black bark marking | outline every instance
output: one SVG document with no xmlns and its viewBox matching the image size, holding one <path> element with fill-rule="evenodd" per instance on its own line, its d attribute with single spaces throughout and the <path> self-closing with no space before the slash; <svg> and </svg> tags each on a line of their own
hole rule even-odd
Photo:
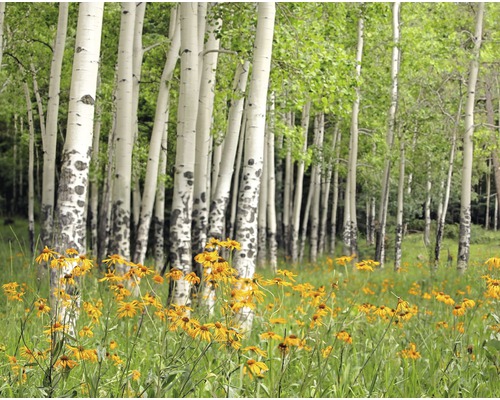
<svg viewBox="0 0 500 400">
<path fill-rule="evenodd" d="M 76 161 L 75 163 L 75 167 L 78 171 L 82 171 L 86 169 L 88 164 L 81 161 Z"/>
<path fill-rule="evenodd" d="M 248 165 L 254 165 L 255 162 L 254 159 L 249 159 L 248 161 Z"/>
<path fill-rule="evenodd" d="M 79 185 L 75 187 L 75 193 L 79 195 L 83 195 L 85 191 L 85 187 L 81 185 Z"/>
</svg>

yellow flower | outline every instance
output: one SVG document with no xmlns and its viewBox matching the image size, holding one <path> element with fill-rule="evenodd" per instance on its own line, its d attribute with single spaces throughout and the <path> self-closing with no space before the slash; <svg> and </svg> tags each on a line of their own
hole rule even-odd
<svg viewBox="0 0 500 400">
<path fill-rule="evenodd" d="M 263 340 L 282 340 L 283 338 L 279 335 L 271 331 L 270 331 L 260 334 L 260 339 Z"/>
<path fill-rule="evenodd" d="M 300 346 L 301 342 L 301 341 L 296 335 L 292 334 L 284 338 L 283 342 L 285 345 L 290 347 L 293 346 L 297 347 Z"/>
<path fill-rule="evenodd" d="M 444 303 L 448 305 L 454 305 L 455 303 L 455 302 L 449 295 L 445 294 L 442 292 L 438 292 L 435 296 L 436 300 L 437 300 Z"/>
<path fill-rule="evenodd" d="M 295 282 L 295 279 L 293 278 L 297 277 L 297 275 L 285 269 L 286 270 L 283 270 L 279 269 L 278 271 L 277 269 L 277 274 L 280 275 L 284 276 L 288 278 L 292 281 Z"/>
<path fill-rule="evenodd" d="M 374 267 L 378 266 L 380 263 L 376 261 L 372 260 L 363 260 L 363 261 L 356 263 L 356 267 L 359 271 L 360 270 L 374 271 Z"/>
<path fill-rule="evenodd" d="M 70 248 L 65 251 L 68 256 L 75 256 L 79 254 L 77 250 L 73 248 Z"/>
<path fill-rule="evenodd" d="M 35 303 L 35 305 L 37 309 L 37 315 L 38 317 L 43 314 L 48 314 L 50 311 L 50 307 L 48 307 L 46 303 L 46 299 L 39 298 Z"/>
<path fill-rule="evenodd" d="M 265 281 L 268 285 L 287 286 L 292 286 L 294 285 L 290 282 L 285 281 L 282 279 L 278 277 L 275 277 L 275 278 Z"/>
<path fill-rule="evenodd" d="M 209 249 L 213 249 L 217 248 L 222 245 L 220 244 L 222 243 L 221 240 L 217 239 L 212 237 L 213 238 L 210 238 L 205 247 L 205 248 Z"/>
<path fill-rule="evenodd" d="M 113 254 L 107 259 L 102 260 L 102 262 L 108 266 L 108 267 L 112 265 L 119 264 L 123 264 L 127 265 L 128 264 L 124 258 L 121 255 L 117 254 Z"/>
<path fill-rule="evenodd" d="M 444 329 L 448 328 L 448 323 L 445 321 L 440 321 L 436 323 L 436 327 L 437 329 L 444 328 Z"/>
<path fill-rule="evenodd" d="M 44 331 L 43 332 L 48 335 L 50 335 L 54 332 L 60 332 L 67 331 L 69 327 L 68 325 L 65 325 L 61 323 L 58 321 L 57 321 L 53 324 L 45 327 L 49 329 L 47 329 Z"/>
<path fill-rule="evenodd" d="M 165 278 L 170 278 L 175 281 L 182 279 L 183 275 L 184 275 L 182 270 L 179 269 L 174 267 L 166 275 L 165 273 Z"/>
<path fill-rule="evenodd" d="M 88 349 L 86 349 L 82 346 L 78 346 L 74 347 L 67 344 L 66 343 L 66 348 L 72 352 L 73 353 L 73 357 L 77 360 L 87 360 L 93 362 L 97 362 L 98 359 L 96 350 Z"/>
<path fill-rule="evenodd" d="M 420 352 L 416 351 L 416 346 L 414 343 L 410 343 L 408 348 L 406 349 L 404 349 L 400 352 L 398 353 L 400 354 L 402 358 L 406 359 L 410 358 L 411 359 L 417 359 L 421 358 Z"/>
<path fill-rule="evenodd" d="M 473 308 L 475 305 L 476 304 L 474 300 L 469 300 L 471 299 L 464 298 L 462 302 L 462 306 L 466 308 Z"/>
<path fill-rule="evenodd" d="M 323 358 L 328 358 L 331 353 L 331 352 L 333 349 L 333 347 L 331 346 L 327 346 L 326 348 L 322 350 L 322 354 Z"/>
<path fill-rule="evenodd" d="M 118 343 L 116 341 L 112 340 L 111 339 L 110 344 L 109 346 L 111 350 L 113 350 L 117 348 L 118 347 Z"/>
<path fill-rule="evenodd" d="M 488 267 L 493 268 L 500 268 L 500 258 L 496 257 L 494 257 L 487 259 L 485 263 Z"/>
<path fill-rule="evenodd" d="M 146 293 L 146 295 L 142 297 L 143 302 L 140 304 L 143 306 L 147 306 L 151 305 L 155 307 L 157 309 L 162 309 L 163 307 L 160 300 L 156 296 L 149 294 L 151 293 Z"/>
<path fill-rule="evenodd" d="M 137 314 L 139 307 L 139 302 L 136 300 L 134 300 L 130 302 L 119 301 L 120 308 L 117 311 L 119 319 L 120 318 L 129 317 L 133 317 Z"/>
<path fill-rule="evenodd" d="M 153 281 L 159 284 L 162 284 L 164 282 L 164 278 L 161 276 L 157 274 L 158 275 L 153 276 Z"/>
<path fill-rule="evenodd" d="M 131 371 L 131 373 L 130 377 L 135 381 L 139 380 L 139 379 L 141 375 L 140 371 L 136 370 L 132 370 L 134 371 Z"/>
<path fill-rule="evenodd" d="M 122 276 L 117 276 L 115 275 L 115 271 L 108 270 L 104 277 L 98 280 L 100 282 L 106 281 L 113 282 L 118 282 L 124 279 L 123 278 Z"/>
<path fill-rule="evenodd" d="M 231 250 L 241 250 L 241 246 L 240 243 L 234 240 L 227 238 L 226 241 L 221 242 L 220 245 Z"/>
<path fill-rule="evenodd" d="M 79 336 L 82 337 L 93 337 L 93 332 L 89 326 L 84 326 L 79 332 Z"/>
<path fill-rule="evenodd" d="M 74 367 L 79 364 L 76 361 L 69 359 L 69 357 L 65 355 L 62 355 L 56 362 L 54 365 L 55 368 L 70 369 L 74 368 Z"/>
<path fill-rule="evenodd" d="M 112 354 L 111 356 L 110 354 L 110 359 L 113 361 L 114 365 L 115 366 L 119 366 L 117 365 L 123 364 L 124 361 L 116 354 Z"/>
<path fill-rule="evenodd" d="M 203 340 L 209 342 L 211 342 L 212 338 L 212 334 L 209 329 L 213 328 L 214 324 L 210 323 L 206 324 L 200 325 L 194 327 L 194 338 L 199 337 Z"/>
<path fill-rule="evenodd" d="M 83 308 L 89 317 L 91 318 L 94 323 L 98 322 L 100 317 L 102 316 L 102 311 L 98 308 L 97 304 L 95 305 L 89 302 L 84 302 L 83 304 Z"/>
<path fill-rule="evenodd" d="M 256 346 L 248 346 L 242 349 L 243 352 L 253 352 L 261 356 L 262 357 L 267 357 L 267 352 L 264 350 L 263 350 Z"/>
<path fill-rule="evenodd" d="M 36 257 L 35 261 L 39 264 L 43 261 L 43 262 L 47 262 L 51 259 L 55 258 L 59 256 L 59 253 L 55 252 L 54 250 L 50 249 L 46 246 L 45 246 L 40 255 Z"/>
<path fill-rule="evenodd" d="M 286 319 L 282 317 L 278 318 L 272 318 L 269 320 L 271 324 L 286 324 Z"/>
<path fill-rule="evenodd" d="M 351 335 L 345 331 L 341 331 L 336 334 L 337 339 L 344 341 L 345 343 L 352 344 L 352 340 L 353 342 Z"/>
<path fill-rule="evenodd" d="M 264 378 L 263 373 L 269 370 L 269 368 L 262 362 L 255 361 L 254 359 L 251 359 L 247 360 L 246 365 L 244 368 L 244 373 L 249 375 L 250 379 L 254 376 L 261 378 Z"/>
<path fill-rule="evenodd" d="M 200 278 L 197 276 L 196 276 L 195 272 L 190 272 L 190 273 L 184 276 L 184 280 L 185 280 L 190 283 L 194 285 L 201 283 L 200 282 Z"/>
<path fill-rule="evenodd" d="M 353 260 L 354 256 L 355 255 L 350 256 L 345 256 L 334 259 L 336 264 L 345 266 L 345 265 Z"/>
<path fill-rule="evenodd" d="M 456 316 L 463 316 L 465 314 L 466 308 L 461 305 L 455 305 L 453 310 L 452 313 Z"/>
<path fill-rule="evenodd" d="M 201 264 L 205 267 L 209 267 L 218 260 L 219 256 L 217 250 L 213 250 L 215 251 L 205 251 L 196 255 L 194 259 L 196 262 Z"/>
</svg>

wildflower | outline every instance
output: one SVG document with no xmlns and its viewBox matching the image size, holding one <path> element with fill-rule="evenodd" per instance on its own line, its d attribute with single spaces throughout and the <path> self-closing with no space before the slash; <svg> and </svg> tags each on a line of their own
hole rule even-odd
<svg viewBox="0 0 500 400">
<path fill-rule="evenodd" d="M 61 324 L 58 320 L 51 325 L 45 327 L 49 329 L 47 329 L 44 331 L 43 332 L 48 335 L 50 335 L 54 332 L 60 332 L 67 331 L 68 329 L 68 325 Z"/>
<path fill-rule="evenodd" d="M 76 360 L 86 360 L 94 362 L 97 362 L 98 359 L 96 350 L 88 349 L 86 349 L 82 346 L 78 346 L 74 347 L 67 344 L 66 343 L 66 348 L 72 352 L 73 356 Z"/>
<path fill-rule="evenodd" d="M 351 335 L 345 331 L 341 331 L 336 334 L 337 339 L 344 341 L 345 343 L 352 344 L 352 340 L 353 342 Z"/>
<path fill-rule="evenodd" d="M 322 354 L 323 358 L 328 358 L 331 353 L 333 349 L 333 346 L 327 346 L 326 348 L 322 350 Z"/>
<path fill-rule="evenodd" d="M 277 274 L 280 275 L 284 276 L 288 278 L 293 282 L 295 282 L 295 279 L 293 278 L 297 277 L 297 275 L 285 269 L 286 270 L 283 270 L 279 269 L 278 271 L 277 269 Z"/>
<path fill-rule="evenodd" d="M 160 284 L 162 284 L 164 282 L 164 278 L 161 276 L 157 274 L 153 276 L 152 280 L 157 283 Z"/>
<path fill-rule="evenodd" d="M 68 256 L 74 256 L 78 255 L 78 251 L 77 250 L 73 248 L 70 248 L 65 251 Z"/>
<path fill-rule="evenodd" d="M 371 313 L 372 310 L 377 308 L 375 306 L 369 303 L 364 303 L 360 305 L 359 304 L 358 309 L 359 311 L 364 313 L 367 314 Z"/>
<path fill-rule="evenodd" d="M 356 263 L 356 269 L 360 270 L 373 271 L 374 271 L 374 267 L 378 266 L 380 263 L 376 261 L 370 260 L 363 260 L 363 261 Z"/>
<path fill-rule="evenodd" d="M 292 334 L 284 338 L 283 343 L 288 346 L 294 346 L 298 347 L 299 346 L 301 342 L 299 338 L 296 335 Z"/>
<path fill-rule="evenodd" d="M 69 265 L 69 261 L 63 256 L 61 255 L 57 258 L 53 258 L 50 262 L 50 267 L 55 269 L 56 268 L 63 269 L 61 268 L 68 267 Z"/>
<path fill-rule="evenodd" d="M 455 302 L 449 295 L 442 293 L 444 292 L 440 292 L 435 295 L 436 300 L 437 300 L 444 303 L 448 305 L 454 305 L 455 303 Z"/>
<path fill-rule="evenodd" d="M 72 273 L 67 273 L 69 274 L 65 274 L 60 280 L 61 285 L 75 285 L 76 283 L 74 277 Z"/>
<path fill-rule="evenodd" d="M 113 266 L 117 264 L 123 264 L 127 265 L 128 264 L 124 258 L 121 255 L 117 254 L 113 254 L 107 259 L 102 260 L 102 262 L 108 266 L 108 267 L 113 265 Z"/>
<path fill-rule="evenodd" d="M 166 275 L 165 273 L 165 278 L 170 278 L 175 281 L 180 280 L 183 276 L 184 275 L 182 270 L 179 269 L 174 267 Z"/>
<path fill-rule="evenodd" d="M 371 289 L 368 287 L 363 287 L 362 289 L 365 294 L 367 294 L 372 295 L 376 293 Z"/>
<path fill-rule="evenodd" d="M 473 308 L 475 306 L 475 302 L 476 301 L 465 298 L 464 298 L 462 302 L 462 306 L 466 308 Z"/>
<path fill-rule="evenodd" d="M 345 266 L 346 264 L 350 262 L 354 259 L 354 255 L 350 256 L 346 256 L 340 257 L 335 259 L 336 264 Z"/>
<path fill-rule="evenodd" d="M 460 333 L 463 334 L 465 331 L 464 327 L 464 323 L 463 322 L 459 322 L 455 327 L 454 329 Z"/>
<path fill-rule="evenodd" d="M 291 282 L 284 281 L 284 280 L 278 277 L 276 277 L 274 278 L 265 282 L 269 285 L 286 286 L 293 286 Z"/>
<path fill-rule="evenodd" d="M 51 259 L 55 258 L 60 255 L 59 254 L 53 250 L 48 248 L 49 247 L 45 246 L 40 255 L 36 257 L 35 262 L 37 262 L 39 265 L 43 260 L 43 262 L 47 262 Z"/>
<path fill-rule="evenodd" d="M 268 321 L 272 324 L 286 324 L 286 319 L 282 317 L 278 318 L 272 318 Z"/>
<path fill-rule="evenodd" d="M 74 368 L 74 367 L 79 364 L 76 361 L 72 360 L 67 356 L 65 355 L 63 355 L 55 362 L 54 367 L 57 368 L 59 367 L 63 369 L 70 369 Z"/>
<path fill-rule="evenodd" d="M 134 371 L 131 371 L 130 377 L 135 381 L 139 380 L 139 379 L 141 375 L 140 371 L 136 370 L 132 370 Z"/>
<path fill-rule="evenodd" d="M 213 327 L 213 323 L 209 323 L 207 324 L 206 324 L 195 326 L 194 331 L 194 337 L 197 338 L 198 336 L 203 340 L 209 342 L 211 342 L 212 336 L 212 334 L 209 329 Z"/>
<path fill-rule="evenodd" d="M 131 292 L 122 284 L 120 283 L 115 285 L 111 285 L 110 288 L 114 291 L 115 295 L 117 301 L 121 301 L 125 298 L 131 295 Z"/>
<path fill-rule="evenodd" d="M 402 358 L 406 359 L 410 358 L 411 359 L 417 359 L 421 358 L 420 352 L 416 351 L 416 346 L 414 343 L 410 343 L 408 348 L 406 349 L 404 349 L 400 352 L 398 353 L 400 354 Z"/>
<path fill-rule="evenodd" d="M 184 280 L 185 280 L 190 283 L 194 285 L 199 284 L 200 282 L 200 278 L 197 276 L 196 276 L 195 272 L 192 272 L 184 276 Z"/>
<path fill-rule="evenodd" d="M 220 245 L 231 250 L 241 250 L 241 246 L 240 243 L 235 240 L 232 240 L 228 238 L 227 237 L 226 241 L 220 242 Z"/>
<path fill-rule="evenodd" d="M 386 306 L 382 305 L 381 305 L 373 311 L 373 315 L 374 314 L 382 318 L 383 318 L 387 317 L 390 311 L 389 310 Z"/>
<path fill-rule="evenodd" d="M 141 298 L 143 301 L 140 306 L 147 306 L 151 305 L 157 309 L 162 309 L 163 307 L 158 297 L 149 293 L 147 293 Z"/>
<path fill-rule="evenodd" d="M 89 302 L 84 302 L 83 304 L 83 308 L 89 317 L 91 318 L 94 323 L 97 323 L 102 315 L 102 313 L 98 306 L 93 304 Z"/>
<path fill-rule="evenodd" d="M 114 366 L 118 366 L 124 362 L 117 354 L 112 354 L 111 356 L 110 354 L 110 359 L 113 361 L 114 365 Z"/>
<path fill-rule="evenodd" d="M 84 274 L 89 271 L 93 267 L 92 262 L 93 261 L 89 259 L 84 255 L 80 255 L 78 261 L 82 271 L 82 274 Z"/>
<path fill-rule="evenodd" d="M 221 240 L 217 239 L 212 237 L 212 238 L 209 239 L 205 247 L 205 248 L 209 249 L 210 248 L 215 248 L 213 249 L 220 247 L 222 243 Z"/>
<path fill-rule="evenodd" d="M 123 278 L 123 277 L 115 275 L 115 271 L 113 270 L 108 270 L 104 277 L 98 280 L 100 282 L 106 281 L 113 282 L 118 282 L 124 279 Z"/>
<path fill-rule="evenodd" d="M 322 321 L 322 316 L 318 314 L 313 314 L 312 318 L 311 316 L 311 321 L 309 326 L 311 330 L 312 329 L 317 326 L 321 326 L 323 324 Z"/>
<path fill-rule="evenodd" d="M 458 316 L 463 316 L 465 314 L 466 308 L 461 305 L 455 305 L 453 311 L 452 310 L 453 315 Z"/>
<path fill-rule="evenodd" d="M 82 337 L 88 337 L 90 338 L 94 336 L 92 329 L 88 326 L 84 326 L 79 332 L 79 336 Z"/>
<path fill-rule="evenodd" d="M 269 368 L 262 362 L 255 361 L 254 359 L 251 359 L 247 360 L 246 365 L 244 368 L 244 373 L 248 374 L 251 378 L 254 376 L 261 378 L 264 378 L 263 373 L 269 370 Z"/>
<path fill-rule="evenodd" d="M 119 319 L 120 318 L 128 317 L 132 317 L 136 315 L 138 311 L 139 306 L 139 302 L 136 300 L 134 300 L 130 302 L 119 301 L 120 308 L 117 311 Z"/>
<path fill-rule="evenodd" d="M 117 348 L 118 347 L 118 343 L 116 341 L 112 340 L 111 339 L 109 346 L 111 350 L 113 350 Z"/>
<path fill-rule="evenodd" d="M 261 340 L 282 340 L 283 338 L 279 335 L 271 331 L 267 331 L 269 332 L 265 332 L 259 335 Z"/>
<path fill-rule="evenodd" d="M 243 352 L 253 352 L 262 357 L 267 357 L 267 352 L 264 350 L 263 350 L 256 346 L 248 346 L 242 349 Z"/>
<path fill-rule="evenodd" d="M 485 263 L 488 267 L 493 268 L 500 268 L 500 258 L 496 257 L 492 257 L 485 261 Z"/>
<path fill-rule="evenodd" d="M 290 350 L 289 346 L 286 343 L 282 342 L 278 345 L 278 350 L 281 352 L 282 356 L 286 355 Z"/>
<path fill-rule="evenodd" d="M 48 307 L 46 303 L 46 299 L 39 298 L 35 303 L 35 305 L 37 309 L 37 316 L 40 317 L 40 315 L 44 314 L 48 314 L 50 311 L 50 307 Z"/>
<path fill-rule="evenodd" d="M 194 259 L 197 263 L 201 264 L 205 267 L 209 267 L 213 265 L 213 263 L 217 261 L 219 257 L 218 251 L 214 250 L 216 251 L 205 251 L 196 255 Z"/>
</svg>

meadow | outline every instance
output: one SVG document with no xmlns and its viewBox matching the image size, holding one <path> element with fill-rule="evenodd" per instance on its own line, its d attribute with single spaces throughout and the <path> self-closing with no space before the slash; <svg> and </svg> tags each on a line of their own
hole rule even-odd
<svg viewBox="0 0 500 400">
<path fill-rule="evenodd" d="M 3 330 L 0 340 L 0 397 L 11 397 L 499 397 L 500 386 L 500 233 L 482 232 L 484 240 L 472 245 L 470 267 L 462 276 L 444 263 L 436 271 L 429 267 L 421 235 L 409 235 L 404 242 L 404 265 L 400 273 L 394 273 L 389 262 L 383 271 L 370 259 L 354 261 L 349 257 L 325 258 L 313 265 L 305 263 L 295 267 L 282 262 L 276 276 L 264 269 L 252 280 L 236 281 L 230 260 L 238 244 L 229 240 L 214 243 L 197 258 L 206 274 L 190 307 L 167 307 L 169 287 L 182 278 L 198 283 L 195 275 L 185 276 L 174 270 L 163 276 L 157 275 L 152 269 L 112 256 L 98 263 L 69 251 L 61 255 L 48 250 L 32 257 L 28 254 L 18 222 L 14 227 L 2 227 L 0 235 L 0 255 L 2 260 L 0 316 Z M 74 274 L 65 280 L 79 279 L 81 301 L 76 329 L 73 333 L 59 320 L 51 318 L 47 273 L 40 276 L 40 269 L 58 268 L 63 262 L 75 265 Z M 246 335 L 238 329 L 234 316 L 243 309 L 253 309 L 255 315 L 251 332 Z M 198 304 L 207 281 L 215 285 L 215 305 L 212 311 Z M 125 276 L 116 275 L 112 270 L 120 263 L 128 267 Z M 446 241 L 444 248 L 456 255 L 456 242 Z M 62 302 L 75 294 L 57 293 Z M 368 254 L 366 247 L 359 254 Z"/>
</svg>

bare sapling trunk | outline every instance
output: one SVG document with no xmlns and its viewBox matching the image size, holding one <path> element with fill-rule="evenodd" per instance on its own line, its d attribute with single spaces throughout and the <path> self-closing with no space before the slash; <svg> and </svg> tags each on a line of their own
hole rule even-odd
<svg viewBox="0 0 500 400">
<path fill-rule="evenodd" d="M 319 153 L 318 162 L 314 172 L 312 189 L 313 195 L 311 201 L 311 219 L 310 242 L 310 260 L 313 264 L 317 261 L 319 236 L 320 214 L 321 180 L 322 175 L 323 159 L 322 151 L 324 131 L 324 114 L 321 113 L 315 116 L 315 127 L 314 142 L 316 149 Z"/>
<path fill-rule="evenodd" d="M 140 217 L 136 238 L 134 260 L 136 263 L 143 264 L 145 260 L 148 242 L 149 232 L 155 199 L 157 191 L 160 157 L 162 148 L 162 143 L 166 130 L 166 125 L 168 121 L 169 106 L 170 100 L 170 89 L 172 77 L 179 57 L 180 43 L 180 26 L 174 15 L 169 22 L 177 25 L 174 35 L 171 39 L 171 45 L 169 49 L 160 82 L 160 86 L 157 98 L 155 115 L 150 142 L 146 170 L 146 174 L 142 199 Z"/>
<path fill-rule="evenodd" d="M 336 245 L 337 223 L 337 215 L 339 192 L 339 177 L 338 179 L 339 171 L 340 149 L 341 136 L 341 132 L 339 128 L 340 123 L 337 121 L 334 131 L 335 142 L 335 146 L 333 150 L 335 151 L 335 157 L 333 171 L 333 185 L 332 200 L 331 223 L 330 246 L 330 255 L 335 256 Z"/>
<path fill-rule="evenodd" d="M 430 161 L 427 161 L 427 170 L 426 193 L 426 199 L 424 207 L 424 219 L 425 223 L 424 228 L 424 243 L 426 247 L 430 246 L 430 238 L 431 216 L 431 196 L 432 182 L 431 165 Z"/>
<path fill-rule="evenodd" d="M 35 130 L 34 126 L 32 104 L 29 88 L 27 82 L 23 82 L 24 91 L 27 110 L 27 116 L 29 132 L 28 155 L 28 221 L 29 243 L 31 254 L 34 254 L 35 248 L 35 230 L 34 207 L 34 142 Z"/>
<path fill-rule="evenodd" d="M 472 173 L 473 155 L 474 115 L 475 93 L 479 68 L 479 64 L 480 50 L 482 41 L 483 19 L 485 5 L 482 1 L 478 6 L 476 18 L 476 25 L 474 37 L 474 47 L 472 53 L 472 59 L 470 65 L 468 84 L 467 97 L 465 109 L 465 121 L 463 143 L 463 160 L 462 171 L 461 194 L 460 221 L 460 227 L 458 253 L 457 260 L 457 272 L 462 273 L 467 269 L 469 261 L 470 249 L 471 213 Z"/>
<path fill-rule="evenodd" d="M 267 151 L 267 159 L 268 169 L 267 173 L 268 177 L 267 200 L 267 211 L 268 243 L 269 265 L 272 272 L 276 273 L 277 269 L 277 245 L 276 232 L 277 226 L 276 219 L 276 203 L 275 199 L 276 193 L 275 157 L 275 137 L 274 133 L 275 125 L 275 96 L 273 92 L 271 96 L 270 113 L 267 135 L 267 143 L 266 147 Z"/>
<path fill-rule="evenodd" d="M 404 198 L 405 165 L 405 144 L 403 134 L 401 134 L 399 138 L 400 142 L 400 151 L 399 170 L 398 187 L 397 208 L 396 221 L 395 244 L 395 249 L 394 270 L 399 271 L 401 267 L 402 255 L 403 226 Z"/>
</svg>

